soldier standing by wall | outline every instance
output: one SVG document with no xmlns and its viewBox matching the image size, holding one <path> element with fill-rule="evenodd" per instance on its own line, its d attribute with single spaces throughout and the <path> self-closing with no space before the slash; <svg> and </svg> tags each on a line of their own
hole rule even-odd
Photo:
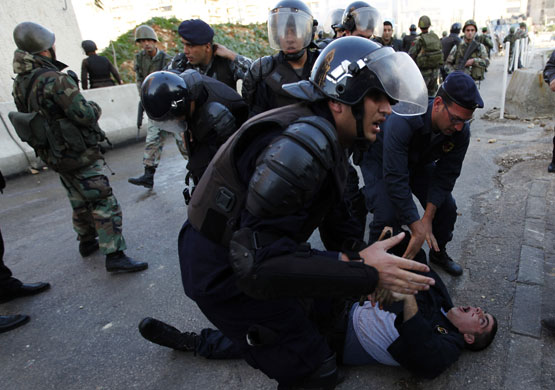
<svg viewBox="0 0 555 390">
<path fill-rule="evenodd" d="M 135 41 L 139 43 L 142 49 L 135 55 L 135 67 L 137 86 L 139 93 L 143 81 L 150 73 L 164 69 L 171 59 L 169 55 L 155 46 L 158 41 L 156 33 L 150 26 L 142 25 L 137 28 L 135 32 Z M 187 153 L 180 135 L 176 134 L 171 134 L 156 126 L 149 119 L 148 124 L 145 149 L 143 158 L 144 174 L 138 177 L 128 179 L 129 183 L 151 189 L 154 184 L 154 175 L 159 163 L 166 137 L 170 135 L 174 137 L 178 148 L 184 159 L 187 159 Z M 139 115 L 142 116 L 142 108 L 141 105 Z"/>
<path fill-rule="evenodd" d="M 79 91 L 77 83 L 66 74 L 59 71 L 67 66 L 56 60 L 54 33 L 38 24 L 26 21 L 17 25 L 13 32 L 14 40 L 18 48 L 14 54 L 14 71 L 17 75 L 14 82 L 13 97 L 19 113 L 11 112 L 9 116 L 20 138 L 31 145 L 37 154 L 49 167 L 58 172 L 73 209 L 73 226 L 80 242 L 79 251 L 84 258 L 99 249 L 106 255 L 106 268 L 108 272 L 124 272 L 141 271 L 148 267 L 148 263 L 135 261 L 125 255 L 126 244 L 122 232 L 122 214 L 120 206 L 112 191 L 108 179 L 102 172 L 102 157 L 97 143 L 106 138 L 97 122 L 102 110 L 95 102 L 85 100 Z"/>
<path fill-rule="evenodd" d="M 489 59 L 490 57 L 490 53 L 493 48 L 493 43 L 488 33 L 488 28 L 483 26 L 482 30 L 482 34 L 477 37 L 476 39 L 479 43 L 483 44 L 486 49 L 488 57 Z"/>
<path fill-rule="evenodd" d="M 510 44 L 509 57 L 509 63 L 508 72 L 510 75 L 513 71 L 514 61 L 514 49 L 516 38 L 515 31 L 515 27 L 510 27 L 509 32 L 509 34 L 504 38 L 503 43 L 509 42 Z"/>
<path fill-rule="evenodd" d="M 466 21 L 463 27 L 464 41 L 457 46 L 453 47 L 446 61 L 446 68 L 448 73 L 458 70 L 470 75 L 476 81 L 483 80 L 486 68 L 488 67 L 489 63 L 485 46 L 473 39 L 477 31 L 477 26 L 475 21 L 470 19 Z"/>
<path fill-rule="evenodd" d="M 441 49 L 441 42 L 438 36 L 433 31 L 428 31 L 431 24 L 430 18 L 424 15 L 419 18 L 418 26 L 421 30 L 421 34 L 414 40 L 410 49 L 409 54 L 415 61 L 421 72 L 428 89 L 428 96 L 434 96 L 438 88 L 439 69 L 443 64 L 443 55 Z"/>
</svg>

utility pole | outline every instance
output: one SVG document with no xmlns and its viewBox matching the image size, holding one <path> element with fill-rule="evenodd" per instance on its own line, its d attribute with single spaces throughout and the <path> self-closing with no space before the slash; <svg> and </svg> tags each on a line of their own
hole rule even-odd
<svg viewBox="0 0 555 390">
<path fill-rule="evenodd" d="M 475 20 L 476 20 L 475 17 L 476 1 L 477 0 L 473 0 L 473 14 L 472 19 Z"/>
</svg>

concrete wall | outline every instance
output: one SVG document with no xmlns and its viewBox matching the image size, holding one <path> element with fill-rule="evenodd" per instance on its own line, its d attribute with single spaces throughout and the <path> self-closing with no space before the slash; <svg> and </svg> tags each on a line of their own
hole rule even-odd
<svg viewBox="0 0 555 390">
<path fill-rule="evenodd" d="M 71 0 L 0 0 L 0 35 L 3 39 L 3 54 L 0 58 L 0 102 L 8 102 L 12 101 L 11 93 L 12 89 L 12 80 L 14 76 L 12 64 L 13 56 L 16 46 L 13 40 L 13 30 L 17 24 L 26 21 L 36 22 L 52 30 L 56 36 L 56 48 L 57 58 L 79 74 L 82 60 L 85 56 L 81 48 L 81 34 Z"/>
<path fill-rule="evenodd" d="M 83 91 L 84 97 L 88 100 L 93 100 L 101 106 L 103 112 L 99 122 L 101 128 L 106 132 L 109 139 L 114 145 L 135 139 L 137 135 L 136 121 L 137 115 L 137 107 L 139 98 L 136 86 L 132 84 L 109 87 Z M 16 110 L 14 102 L 0 103 L 0 169 L 5 176 L 24 172 L 30 167 L 36 168 L 42 166 L 40 160 L 36 158 L 33 149 L 19 139 L 8 117 L 8 112 Z M 145 115 L 140 137 L 146 136 L 147 119 Z"/>
</svg>

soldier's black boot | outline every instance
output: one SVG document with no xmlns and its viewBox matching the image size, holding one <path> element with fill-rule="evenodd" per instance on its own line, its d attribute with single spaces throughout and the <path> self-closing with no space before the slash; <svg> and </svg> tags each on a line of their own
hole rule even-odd
<svg viewBox="0 0 555 390">
<path fill-rule="evenodd" d="M 129 257 L 122 251 L 119 251 L 106 255 L 106 270 L 109 272 L 133 272 L 140 271 L 144 270 L 148 268 L 148 263 L 136 261 Z"/>
<path fill-rule="evenodd" d="M 543 319 L 542 322 L 543 327 L 551 333 L 551 335 L 555 337 L 555 317 L 551 318 Z"/>
<path fill-rule="evenodd" d="M 86 241 L 81 241 L 79 244 L 79 251 L 82 257 L 86 257 L 92 254 L 98 250 L 99 248 L 99 244 L 98 242 L 95 238 L 94 240 Z"/>
<path fill-rule="evenodd" d="M 200 336 L 192 332 L 181 332 L 177 329 L 175 327 L 153 318 L 147 317 L 142 320 L 139 325 L 139 330 L 142 336 L 153 343 L 176 350 L 188 352 L 194 352 L 200 340 Z"/>
<path fill-rule="evenodd" d="M 145 166 L 145 172 L 142 176 L 134 178 L 129 178 L 128 181 L 129 183 L 151 189 L 153 188 L 154 181 L 153 181 L 156 168 L 154 167 L 149 166 Z"/>
<path fill-rule="evenodd" d="M 446 253 L 445 249 L 441 249 L 438 253 L 432 249 L 430 249 L 429 254 L 429 261 L 440 266 L 448 273 L 454 276 L 458 276 L 462 275 L 463 271 L 462 267 L 458 264 Z"/>
</svg>

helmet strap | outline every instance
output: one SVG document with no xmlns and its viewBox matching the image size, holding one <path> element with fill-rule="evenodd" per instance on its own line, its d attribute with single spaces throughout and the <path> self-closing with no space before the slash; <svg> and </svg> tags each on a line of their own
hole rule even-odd
<svg viewBox="0 0 555 390">
<path fill-rule="evenodd" d="M 303 56 L 306 51 L 306 48 L 303 48 L 303 49 L 296 53 L 289 54 L 283 53 L 286 61 L 297 61 Z"/>
</svg>

